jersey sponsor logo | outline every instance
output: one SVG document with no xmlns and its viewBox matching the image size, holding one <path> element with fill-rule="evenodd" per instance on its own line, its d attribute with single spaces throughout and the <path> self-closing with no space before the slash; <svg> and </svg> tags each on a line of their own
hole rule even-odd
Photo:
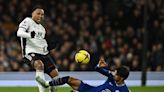
<svg viewBox="0 0 164 92">
<path fill-rule="evenodd" d="M 102 90 L 101 92 L 112 92 L 108 89 L 104 89 L 106 90 Z"/>
<path fill-rule="evenodd" d="M 44 34 L 41 32 L 37 32 L 35 35 L 35 37 L 39 38 L 39 39 L 44 37 Z"/>
<path fill-rule="evenodd" d="M 112 92 L 108 89 L 104 89 L 106 90 L 102 90 L 101 92 Z M 119 90 L 115 90 L 115 92 L 121 92 Z"/>
<path fill-rule="evenodd" d="M 38 35 L 37 36 L 41 38 L 42 36 L 42 32 L 38 32 Z"/>
</svg>

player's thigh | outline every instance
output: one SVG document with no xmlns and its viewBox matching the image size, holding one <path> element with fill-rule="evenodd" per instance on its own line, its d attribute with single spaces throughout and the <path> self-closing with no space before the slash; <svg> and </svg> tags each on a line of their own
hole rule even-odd
<svg viewBox="0 0 164 92">
<path fill-rule="evenodd" d="M 82 92 L 94 92 L 96 91 L 92 91 L 95 87 L 81 81 L 80 85 L 77 90 L 77 91 Z"/>
<path fill-rule="evenodd" d="M 74 90 L 78 90 L 79 87 L 81 83 L 81 80 L 78 79 L 73 77 L 69 77 L 68 83 Z"/>
<path fill-rule="evenodd" d="M 55 64 L 55 60 L 52 56 L 48 54 L 49 55 L 47 55 L 43 58 L 44 62 L 43 61 L 44 65 L 45 70 L 44 68 L 45 74 L 46 72 L 49 76 L 50 75 L 51 78 L 53 78 L 57 76 L 58 76 L 58 72 L 57 68 Z"/>
<path fill-rule="evenodd" d="M 49 74 L 51 78 L 53 78 L 59 75 L 58 70 L 59 69 L 56 68 L 52 69 L 52 70 Z"/>
<path fill-rule="evenodd" d="M 42 61 L 38 59 L 39 60 L 36 60 L 32 63 L 35 63 L 33 65 L 36 70 L 44 70 L 44 65 Z"/>
</svg>

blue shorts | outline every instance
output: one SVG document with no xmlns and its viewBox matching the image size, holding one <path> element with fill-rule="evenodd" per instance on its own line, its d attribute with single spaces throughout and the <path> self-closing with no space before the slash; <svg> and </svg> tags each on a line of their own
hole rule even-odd
<svg viewBox="0 0 164 92">
<path fill-rule="evenodd" d="M 82 82 L 81 80 L 81 83 L 78 89 L 78 92 L 90 92 L 91 89 L 95 88 L 95 87 Z"/>
</svg>

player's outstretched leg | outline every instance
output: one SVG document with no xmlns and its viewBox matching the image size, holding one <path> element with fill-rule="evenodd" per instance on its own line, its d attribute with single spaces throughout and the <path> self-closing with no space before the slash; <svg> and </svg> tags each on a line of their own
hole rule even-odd
<svg viewBox="0 0 164 92">
<path fill-rule="evenodd" d="M 56 68 L 52 70 L 49 74 L 53 80 L 56 80 L 58 78 L 59 72 L 58 74 L 58 69 Z M 49 88 L 49 92 L 57 92 L 57 86 L 50 86 Z"/>
<path fill-rule="evenodd" d="M 46 88 L 50 86 L 53 86 L 62 85 L 68 82 L 69 76 L 64 77 L 60 78 L 59 78 L 55 80 L 50 81 L 49 83 L 44 80 L 38 76 L 37 78 L 36 76 L 36 81 L 40 83 L 40 84 Z"/>
<path fill-rule="evenodd" d="M 62 85 L 66 83 L 71 86 L 73 90 L 78 90 L 79 86 L 80 86 L 81 80 L 68 76 L 64 77 L 58 78 L 55 80 L 53 80 L 49 82 L 47 82 L 41 78 L 40 77 L 36 77 L 36 81 L 38 81 L 38 83 L 39 83 L 46 88 L 50 86 L 55 86 Z"/>
</svg>

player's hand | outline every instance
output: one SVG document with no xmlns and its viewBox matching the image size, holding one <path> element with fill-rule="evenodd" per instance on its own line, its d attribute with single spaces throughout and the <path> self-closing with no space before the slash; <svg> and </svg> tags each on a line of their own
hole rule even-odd
<svg viewBox="0 0 164 92">
<path fill-rule="evenodd" d="M 33 31 L 31 33 L 31 38 L 34 38 L 36 33 Z"/>
<path fill-rule="evenodd" d="M 98 64 L 99 64 L 99 67 L 107 67 L 108 65 L 105 61 L 103 57 L 101 57 Z"/>
</svg>

